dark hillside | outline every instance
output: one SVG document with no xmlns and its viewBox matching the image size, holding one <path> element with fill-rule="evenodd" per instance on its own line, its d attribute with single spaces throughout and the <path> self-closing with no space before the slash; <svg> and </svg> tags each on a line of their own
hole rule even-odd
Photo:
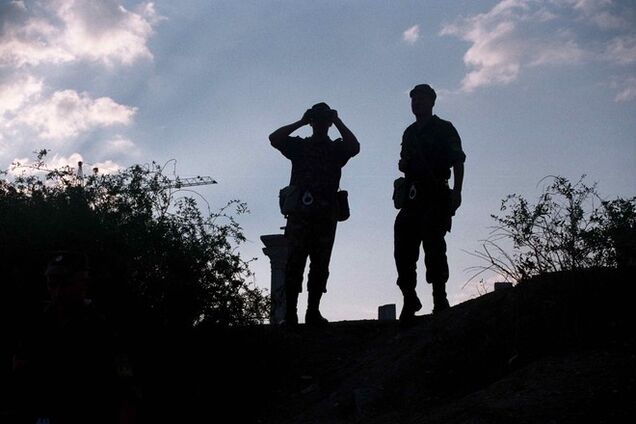
<svg viewBox="0 0 636 424">
<path fill-rule="evenodd" d="M 138 332 L 138 337 L 128 343 L 140 400 L 140 422 L 158 423 L 169 422 L 191 423 L 220 422 L 289 423 L 528 423 L 633 422 L 636 415 L 636 334 L 631 319 L 634 312 L 634 269 L 621 270 L 596 269 L 578 272 L 551 274 L 460 304 L 436 316 L 421 316 L 410 329 L 400 329 L 397 322 L 359 321 L 333 323 L 319 330 L 302 325 L 292 331 L 270 326 L 222 328 L 201 326 L 189 333 Z"/>
<path fill-rule="evenodd" d="M 281 423 L 391 423 L 468 423 L 620 422 L 636 416 L 636 376 L 635 333 L 630 321 L 634 303 L 633 270 L 620 271 L 602 269 L 548 275 L 528 281 L 508 290 L 495 292 L 456 306 L 439 316 L 422 316 L 413 327 L 403 331 L 396 323 L 368 321 L 334 323 L 321 330 L 301 326 L 295 331 L 269 327 L 234 328 L 230 330 L 198 329 L 189 342 L 173 341 L 161 352 L 173 355 L 162 364 L 179 364 L 176 370 L 167 365 L 162 373 L 155 373 L 160 364 L 147 363 L 148 375 L 161 376 L 153 384 L 145 383 L 147 413 L 157 419 L 173 416 L 194 420 L 227 412 L 242 421 Z"/>
</svg>

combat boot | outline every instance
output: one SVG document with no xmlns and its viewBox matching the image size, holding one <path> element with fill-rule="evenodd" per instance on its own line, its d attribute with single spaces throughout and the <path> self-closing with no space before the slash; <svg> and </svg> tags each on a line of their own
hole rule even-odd
<svg viewBox="0 0 636 424">
<path fill-rule="evenodd" d="M 308 305 L 305 317 L 305 324 L 313 326 L 322 326 L 330 322 L 320 314 L 319 308 L 320 300 L 322 296 L 322 291 L 317 291 L 313 290 L 309 291 L 308 298 Z"/>
<path fill-rule="evenodd" d="M 321 315 L 320 311 L 316 309 L 317 310 L 312 310 L 308 309 L 305 316 L 305 323 L 310 326 L 322 326 L 326 325 L 329 321 Z"/>
<path fill-rule="evenodd" d="M 400 323 L 405 324 L 412 322 L 414 318 L 417 311 L 421 310 L 422 306 L 421 302 L 417 296 L 414 290 L 404 293 L 404 303 L 399 319 Z"/>
<path fill-rule="evenodd" d="M 295 290 L 286 290 L 286 305 L 285 318 L 280 323 L 280 325 L 285 326 L 294 326 L 298 325 L 297 305 L 299 293 Z"/>
<path fill-rule="evenodd" d="M 433 283 L 433 299 L 434 303 L 433 314 L 437 314 L 445 310 L 450 308 L 445 289 L 445 283 Z"/>
</svg>

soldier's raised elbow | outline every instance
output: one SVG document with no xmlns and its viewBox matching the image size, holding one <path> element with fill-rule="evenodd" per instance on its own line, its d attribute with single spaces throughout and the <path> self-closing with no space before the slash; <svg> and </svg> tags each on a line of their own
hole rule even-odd
<svg viewBox="0 0 636 424">
<path fill-rule="evenodd" d="M 279 137 L 276 137 L 275 133 L 273 133 L 269 135 L 269 139 L 270 143 L 273 147 L 276 147 L 280 142 L 280 141 Z"/>
<path fill-rule="evenodd" d="M 352 155 L 353 156 L 357 155 L 360 151 L 360 143 L 356 140 L 355 139 L 352 143 L 351 151 Z"/>
</svg>

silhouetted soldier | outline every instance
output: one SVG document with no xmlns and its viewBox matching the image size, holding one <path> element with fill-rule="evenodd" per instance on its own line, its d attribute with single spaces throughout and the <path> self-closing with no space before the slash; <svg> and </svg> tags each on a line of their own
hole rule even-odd
<svg viewBox="0 0 636 424">
<path fill-rule="evenodd" d="M 417 120 L 407 128 L 403 135 L 399 168 L 406 176 L 397 180 L 394 198 L 397 207 L 401 209 L 396 218 L 394 229 L 394 254 L 398 275 L 397 283 L 404 295 L 404 304 L 400 317 L 400 322 L 409 322 L 422 305 L 416 294 L 416 269 L 420 246 L 424 249 L 427 282 L 433 286 L 434 314 L 450 307 L 444 290 L 449 274 L 446 252 L 445 233 L 451 229 L 451 218 L 461 203 L 461 193 L 463 180 L 465 155 L 462 149 L 460 137 L 452 124 L 432 114 L 437 94 L 428 84 L 414 86 L 410 93 L 412 110 Z M 449 188 L 448 181 L 451 176 L 451 167 L 453 171 L 454 188 Z"/>
<path fill-rule="evenodd" d="M 308 293 L 308 306 L 305 318 L 307 324 L 323 324 L 328 321 L 320 315 L 319 306 L 322 295 L 325 291 L 329 272 L 329 264 L 337 226 L 338 215 L 344 211 L 339 210 L 338 193 L 342 168 L 350 158 L 358 154 L 360 147 L 356 137 L 345 125 L 338 116 L 337 112 L 324 103 L 318 103 L 306 112 L 300 120 L 274 131 L 269 137 L 271 144 L 293 163 L 290 184 L 282 193 L 281 206 L 287 218 L 285 234 L 289 244 L 289 251 L 285 279 L 287 312 L 285 322 L 292 325 L 298 323 L 297 310 L 298 295 L 301 291 L 304 269 L 308 256 L 311 262 L 307 285 Z M 295 131 L 307 124 L 312 126 L 313 134 L 307 138 L 289 136 Z M 336 126 L 342 138 L 332 141 L 327 132 L 332 124 Z"/>
<path fill-rule="evenodd" d="M 51 302 L 42 315 L 38 317 L 24 336 L 18 351 L 14 357 L 14 371 L 20 384 L 21 402 L 25 414 L 42 423 L 111 423 L 123 417 L 120 406 L 114 337 L 103 318 L 86 298 L 88 275 L 88 268 L 85 254 L 74 252 L 58 252 L 48 264 L 45 275 Z"/>
</svg>

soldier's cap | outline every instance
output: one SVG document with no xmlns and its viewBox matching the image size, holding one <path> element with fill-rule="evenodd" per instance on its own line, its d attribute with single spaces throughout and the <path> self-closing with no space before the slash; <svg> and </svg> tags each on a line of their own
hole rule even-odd
<svg viewBox="0 0 636 424">
<path fill-rule="evenodd" d="M 419 93 L 419 94 L 423 94 L 429 96 L 435 101 L 436 97 L 437 97 L 435 91 L 430 85 L 426 84 L 421 84 L 417 85 L 410 91 L 409 96 L 412 98 L 414 94 Z"/>
<path fill-rule="evenodd" d="M 75 251 L 56 251 L 51 253 L 51 257 L 48 262 L 45 272 L 45 275 L 58 275 L 69 276 L 74 274 L 77 272 L 84 272 L 89 270 L 88 259 L 84 253 Z"/>
<path fill-rule="evenodd" d="M 325 102 L 321 102 L 316 104 L 311 107 L 311 110 L 317 112 L 326 112 L 331 111 L 331 109 L 328 104 L 324 103 Z"/>
<path fill-rule="evenodd" d="M 332 110 L 326 103 L 322 102 L 314 105 L 309 109 L 309 113 L 308 117 L 313 120 L 329 120 L 332 116 Z"/>
</svg>

